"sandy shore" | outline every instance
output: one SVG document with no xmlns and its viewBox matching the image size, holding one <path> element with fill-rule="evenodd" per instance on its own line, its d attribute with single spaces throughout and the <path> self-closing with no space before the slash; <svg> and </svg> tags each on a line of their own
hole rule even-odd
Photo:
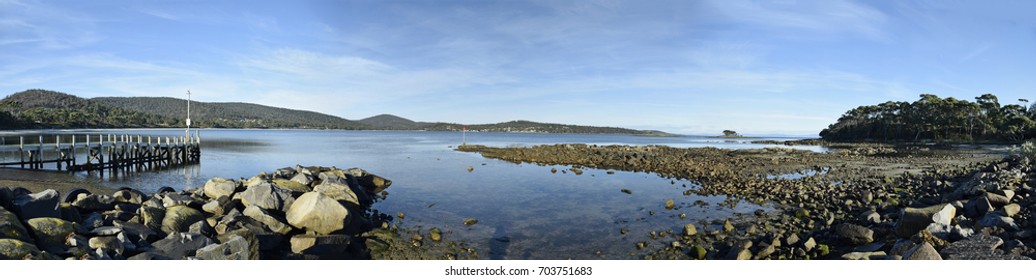
<svg viewBox="0 0 1036 280">
<path fill-rule="evenodd" d="M 89 181 L 64 172 L 11 169 L 0 168 L 0 188 L 5 187 L 22 187 L 34 192 L 50 189 L 58 190 L 62 195 L 75 188 L 85 189 L 93 193 L 109 194 L 113 193 L 116 189 L 109 188 L 98 182 Z"/>
</svg>

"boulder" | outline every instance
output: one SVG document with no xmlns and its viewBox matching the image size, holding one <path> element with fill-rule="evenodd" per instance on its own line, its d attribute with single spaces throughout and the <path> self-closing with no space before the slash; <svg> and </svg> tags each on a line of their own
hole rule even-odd
<svg viewBox="0 0 1036 280">
<path fill-rule="evenodd" d="M 231 236 L 227 241 L 220 244 L 211 244 L 201 248 L 196 251 L 196 258 L 202 260 L 259 260 L 259 254 L 257 249 L 247 240 L 240 236 Z"/>
<path fill-rule="evenodd" d="M 365 175 L 359 176 L 355 176 L 362 187 L 369 193 L 379 193 L 383 191 L 388 188 L 392 184 L 391 180 L 386 179 L 380 176 L 368 173 L 365 171 L 360 170 Z"/>
<path fill-rule="evenodd" d="M 237 183 L 235 181 L 216 177 L 218 178 L 213 178 L 207 181 L 203 187 L 203 189 L 205 196 L 214 199 L 224 196 L 230 196 L 234 194 L 237 187 Z"/>
<path fill-rule="evenodd" d="M 163 207 L 169 208 L 175 206 L 193 206 L 197 205 L 200 206 L 201 204 L 199 201 L 190 195 L 181 194 L 177 193 L 166 193 L 162 199 Z"/>
<path fill-rule="evenodd" d="M 159 208 L 144 206 L 140 208 L 140 214 L 141 222 L 146 226 L 156 231 L 162 231 L 162 223 L 164 219 L 167 210 L 163 207 Z"/>
<path fill-rule="evenodd" d="M 207 221 L 203 220 L 202 221 L 198 221 L 194 223 L 189 226 L 187 232 L 189 233 L 193 233 L 211 237 L 217 234 L 216 230 L 211 226 L 209 225 Z"/>
<path fill-rule="evenodd" d="M 941 256 L 931 244 L 927 242 L 922 242 L 922 244 L 916 246 L 910 249 L 903 254 L 903 260 L 942 260 Z"/>
<path fill-rule="evenodd" d="M 255 205 L 250 205 L 243 212 L 244 215 L 262 223 L 268 227 L 272 231 L 281 234 L 288 234 L 293 228 L 282 218 L 271 214 L 265 210 Z"/>
<path fill-rule="evenodd" d="M 0 260 L 14 260 L 35 259 L 39 259 L 43 254 L 35 245 L 15 239 L 0 238 Z"/>
<path fill-rule="evenodd" d="M 131 189 L 122 189 L 113 193 L 112 197 L 114 197 L 117 203 L 142 204 L 147 198 L 147 196 L 141 192 L 137 190 Z"/>
<path fill-rule="evenodd" d="M 1004 195 L 999 194 L 995 193 L 986 193 L 986 197 L 992 206 L 997 207 L 1001 207 L 1009 203 L 1010 203 L 1010 198 Z"/>
<path fill-rule="evenodd" d="M 279 187 L 287 189 L 292 191 L 293 195 L 300 195 L 307 192 L 312 191 L 312 188 L 305 184 L 300 183 L 295 181 L 282 179 L 274 179 L 273 184 Z"/>
<path fill-rule="evenodd" d="M 157 254 L 163 256 L 173 259 L 184 259 L 185 257 L 194 256 L 197 250 L 217 242 L 205 236 L 199 234 L 185 233 L 181 232 L 170 234 L 163 239 L 155 242 L 152 245 Z"/>
<path fill-rule="evenodd" d="M 909 237 L 926 228 L 933 223 L 941 225 L 950 225 L 952 220 L 956 215 L 956 208 L 949 204 L 942 204 L 923 208 L 916 208 L 906 207 L 900 212 L 900 217 L 895 226 L 895 231 L 898 236 L 904 238 Z"/>
<path fill-rule="evenodd" d="M 690 252 L 690 256 L 695 259 L 702 260 L 706 258 L 707 254 L 707 250 L 703 247 L 700 245 L 696 245 L 691 248 Z"/>
<path fill-rule="evenodd" d="M 52 253 L 62 253 L 68 250 L 66 243 L 67 237 L 75 232 L 75 228 L 73 223 L 56 218 L 44 217 L 29 219 L 27 222 L 28 227 L 36 238 L 36 242 L 39 248 Z"/>
<path fill-rule="evenodd" d="M 90 234 L 96 236 L 114 236 L 122 232 L 122 228 L 121 227 L 111 226 L 104 226 L 100 227 L 97 227 L 90 231 Z"/>
<path fill-rule="evenodd" d="M 96 250 L 100 249 L 104 251 L 113 255 L 120 255 L 126 250 L 122 242 L 115 236 L 100 236 L 96 237 L 90 238 L 88 242 L 89 248 Z"/>
<path fill-rule="evenodd" d="M 26 242 L 32 242 L 32 238 L 29 236 L 28 232 L 22 223 L 14 213 L 8 211 L 0 206 L 0 239 L 14 239 Z"/>
<path fill-rule="evenodd" d="M 353 259 L 359 257 L 354 254 L 350 253 L 350 246 L 352 242 L 352 238 L 347 235 L 295 235 L 290 240 L 291 248 L 292 252 L 299 254 L 312 255 L 319 257 L 321 259 Z"/>
<path fill-rule="evenodd" d="M 965 215 L 971 218 L 980 217 L 993 210 L 994 208 L 990 202 L 987 196 L 980 196 L 969 201 L 965 206 Z"/>
<path fill-rule="evenodd" d="M 870 229 L 862 226 L 851 224 L 841 224 L 835 227 L 836 234 L 840 239 L 854 245 L 860 245 L 870 243 L 874 241 L 873 236 L 873 231 Z"/>
<path fill-rule="evenodd" d="M 311 184 L 313 180 L 307 175 L 306 174 L 298 173 L 289 181 L 295 182 L 302 185 L 307 185 Z"/>
<path fill-rule="evenodd" d="M 241 193 L 241 200 L 244 206 L 248 206 L 255 205 L 264 209 L 271 210 L 284 211 L 290 207 L 294 200 L 290 190 L 279 187 L 269 183 L 263 183 L 258 185 L 250 187 Z"/>
<path fill-rule="evenodd" d="M 139 242 L 141 241 L 152 242 L 156 241 L 161 238 L 157 232 L 150 228 L 140 223 L 134 222 L 118 222 L 117 224 L 122 230 L 125 235 L 133 242 Z"/>
<path fill-rule="evenodd" d="M 265 173 L 265 172 L 262 173 L 256 176 L 254 176 L 243 182 L 244 187 L 250 187 L 258 185 L 263 183 L 267 183 L 270 181 Z"/>
<path fill-rule="evenodd" d="M 25 194 L 18 195 L 13 202 L 13 211 L 20 219 L 25 220 L 44 217 L 59 218 L 60 214 L 59 208 L 60 196 L 58 192 L 52 189 L 48 189 L 37 193 Z"/>
<path fill-rule="evenodd" d="M 347 223 L 350 217 L 349 212 L 345 207 L 336 200 L 319 192 L 308 192 L 299 197 L 291 206 L 287 211 L 286 216 L 288 223 L 297 228 L 309 230 L 321 234 L 327 234 L 342 230 Z"/>
<path fill-rule="evenodd" d="M 313 191 L 321 193 L 336 200 L 353 205 L 357 206 L 361 205 L 357 194 L 348 185 L 329 182 L 326 181 L 314 187 Z"/>
<path fill-rule="evenodd" d="M 1015 223 L 1013 218 L 1000 216 L 999 214 L 995 213 L 988 213 L 977 221 L 976 225 L 983 227 L 998 227 L 1006 229 L 1013 229 L 1017 231 L 1018 227 Z"/>
<path fill-rule="evenodd" d="M 84 212 L 84 213 L 88 212 L 105 211 L 112 210 L 115 208 L 116 200 L 114 197 L 106 195 L 91 194 L 76 200 L 71 204 Z"/>
<path fill-rule="evenodd" d="M 181 205 L 178 205 L 167 208 L 161 223 L 161 231 L 162 231 L 168 234 L 178 232 L 187 232 L 192 224 L 200 221 L 204 221 L 205 219 L 204 215 L 199 211 L 189 207 Z"/>
</svg>

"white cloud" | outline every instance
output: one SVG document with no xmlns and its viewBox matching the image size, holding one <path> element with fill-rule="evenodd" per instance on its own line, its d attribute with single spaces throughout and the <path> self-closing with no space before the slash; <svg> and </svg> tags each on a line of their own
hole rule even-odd
<svg viewBox="0 0 1036 280">
<path fill-rule="evenodd" d="M 885 40 L 887 36 L 884 30 L 884 25 L 890 18 L 879 10 L 848 0 L 806 1 L 802 2 L 794 1 L 789 2 L 773 1 L 718 1 L 711 1 L 711 6 L 728 20 L 757 26 L 784 36 L 799 37 L 804 32 L 834 36 L 841 35 L 845 33 L 857 35 L 876 40 Z"/>
</svg>

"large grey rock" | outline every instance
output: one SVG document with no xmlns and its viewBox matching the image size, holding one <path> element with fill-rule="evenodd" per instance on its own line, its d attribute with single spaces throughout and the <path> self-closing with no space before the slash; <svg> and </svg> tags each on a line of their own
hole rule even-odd
<svg viewBox="0 0 1036 280">
<path fill-rule="evenodd" d="M 307 185 L 311 184 L 313 180 L 307 175 L 305 174 L 299 173 L 293 177 L 290 181 L 292 181 L 302 185 Z"/>
<path fill-rule="evenodd" d="M 942 260 L 941 256 L 931 244 L 927 242 L 922 242 L 922 244 L 916 246 L 910 249 L 903 254 L 903 260 Z"/>
<path fill-rule="evenodd" d="M 33 242 L 27 230 L 22 223 L 14 213 L 10 212 L 3 208 L 0 208 L 0 239 L 6 239 L 4 238 L 14 239 L 26 242 Z"/>
<path fill-rule="evenodd" d="M 895 229 L 896 234 L 900 237 L 905 238 L 912 236 L 921 230 L 933 223 L 941 225 L 950 225 L 952 220 L 956 215 L 956 208 L 949 204 L 942 204 L 923 208 L 913 208 L 909 207 L 905 208 L 901 211 L 900 217 L 896 224 Z"/>
<path fill-rule="evenodd" d="M 867 222 L 870 224 L 877 224 L 881 223 L 881 215 L 875 211 L 874 210 L 870 210 L 860 214 L 859 219 Z"/>
<path fill-rule="evenodd" d="M 321 259 L 349 259 L 357 257 L 350 253 L 350 246 L 352 242 L 352 237 L 345 235 L 295 235 L 290 240 L 291 248 L 292 252 L 299 254 L 312 255 L 319 257 Z"/>
<path fill-rule="evenodd" d="M 66 244 L 66 240 L 69 235 L 75 232 L 73 223 L 56 218 L 44 217 L 40 218 L 34 218 L 27 221 L 27 225 L 36 238 L 36 242 L 37 246 L 45 251 L 55 253 L 62 253 L 68 250 L 68 246 Z"/>
<path fill-rule="evenodd" d="M 197 259 L 204 260 L 259 260 L 259 252 L 253 247 L 251 243 L 241 236 L 233 236 L 228 240 L 220 244 L 212 244 L 199 249 L 196 252 Z"/>
<path fill-rule="evenodd" d="M 255 205 L 261 208 L 269 210 L 285 211 L 295 201 L 290 190 L 279 187 L 269 183 L 263 183 L 258 185 L 250 187 L 241 193 L 241 200 L 244 206 L 248 206 Z"/>
<path fill-rule="evenodd" d="M 271 181 L 276 186 L 287 189 L 292 191 L 294 197 L 303 193 L 308 192 L 313 190 L 309 185 L 302 184 L 294 181 L 282 179 L 275 179 Z"/>
<path fill-rule="evenodd" d="M 986 193 L 986 196 L 992 206 L 997 207 L 1001 207 L 1009 203 L 1010 203 L 1010 199 L 1006 196 L 1000 194 L 992 193 Z"/>
<path fill-rule="evenodd" d="M 60 213 L 59 209 L 60 197 L 59 192 L 49 189 L 37 193 L 18 195 L 13 203 L 13 211 L 21 220 L 26 220 L 43 217 L 60 218 Z"/>
<path fill-rule="evenodd" d="M 250 205 L 243 212 L 244 215 L 262 223 L 268 227 L 272 231 L 281 234 L 286 234 L 292 230 L 292 228 L 285 219 L 274 215 L 255 205 Z"/>
<path fill-rule="evenodd" d="M 343 229 L 347 223 L 350 217 L 349 212 L 345 207 L 336 200 L 319 192 L 308 192 L 299 197 L 292 206 L 288 209 L 286 217 L 288 223 L 297 228 L 304 229 L 324 235 L 332 233 Z"/>
<path fill-rule="evenodd" d="M 976 225 L 983 227 L 998 227 L 1006 229 L 1013 229 L 1017 230 L 1019 228 L 1015 223 L 1013 218 L 1000 216 L 999 214 L 993 213 L 988 213 L 977 221 Z"/>
<path fill-rule="evenodd" d="M 230 196 L 234 194 L 238 184 L 234 181 L 222 178 L 218 178 L 213 178 L 207 181 L 203 188 L 205 196 L 214 199 L 224 196 Z"/>
<path fill-rule="evenodd" d="M 156 241 L 162 237 L 154 230 L 149 227 L 137 222 L 118 222 L 117 225 L 129 239 L 133 242 L 139 242 L 141 241 L 152 242 Z"/>
<path fill-rule="evenodd" d="M 106 195 L 95 194 L 91 194 L 76 200 L 72 205 L 76 207 L 85 212 L 107 211 L 115 209 L 116 200 L 114 197 Z"/>
<path fill-rule="evenodd" d="M 873 231 L 865 227 L 852 224 L 839 224 L 835 229 L 837 236 L 842 240 L 855 245 L 860 245 L 870 243 L 874 241 L 873 236 Z"/>
<path fill-rule="evenodd" d="M 313 191 L 321 193 L 336 200 L 358 206 L 361 204 L 357 195 L 348 185 L 326 181 L 314 187 Z"/>
<path fill-rule="evenodd" d="M 216 243 L 215 241 L 210 238 L 199 234 L 185 233 L 171 233 L 165 238 L 153 243 L 152 245 L 159 255 L 166 256 L 172 259 L 183 259 L 189 256 L 194 256 L 197 250 Z"/>
<path fill-rule="evenodd" d="M 34 244 L 15 239 L 10 239 L 0 238 L 0 260 L 13 260 L 34 259 L 38 259 L 41 257 L 42 253 Z"/>
<path fill-rule="evenodd" d="M 161 223 L 161 230 L 166 233 L 183 232 L 187 232 L 190 226 L 196 222 L 205 220 L 204 215 L 199 211 L 189 207 L 180 205 L 167 208 Z"/>
<path fill-rule="evenodd" d="M 1028 258 L 1007 254 L 997 248 L 1001 246 L 1004 242 L 1001 238 L 995 236 L 981 235 L 975 235 L 967 239 L 952 243 L 939 252 L 948 257 L 945 259 L 956 260 L 1011 260 L 1030 259 Z"/>
</svg>

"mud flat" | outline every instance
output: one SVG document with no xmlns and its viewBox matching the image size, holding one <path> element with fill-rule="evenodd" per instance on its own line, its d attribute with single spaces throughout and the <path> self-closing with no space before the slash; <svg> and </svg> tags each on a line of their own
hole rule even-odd
<svg viewBox="0 0 1036 280">
<path fill-rule="evenodd" d="M 702 186 L 689 190 L 687 194 L 726 195 L 761 204 L 773 205 L 776 211 L 755 213 L 754 217 L 673 225 L 659 229 L 635 244 L 644 259 L 1025 259 L 1036 257 L 1036 224 L 1031 220 L 1036 202 L 1030 160 L 986 150 L 941 150 L 922 148 L 898 148 L 878 145 L 860 146 L 823 153 L 777 148 L 754 150 L 726 150 L 711 148 L 674 148 L 662 146 L 604 146 L 567 144 L 518 148 L 497 148 L 469 145 L 458 147 L 460 151 L 480 153 L 484 156 L 508 161 L 658 173 L 662 176 L 698 181 Z M 687 205 L 672 205 L 677 209 Z"/>
</svg>

